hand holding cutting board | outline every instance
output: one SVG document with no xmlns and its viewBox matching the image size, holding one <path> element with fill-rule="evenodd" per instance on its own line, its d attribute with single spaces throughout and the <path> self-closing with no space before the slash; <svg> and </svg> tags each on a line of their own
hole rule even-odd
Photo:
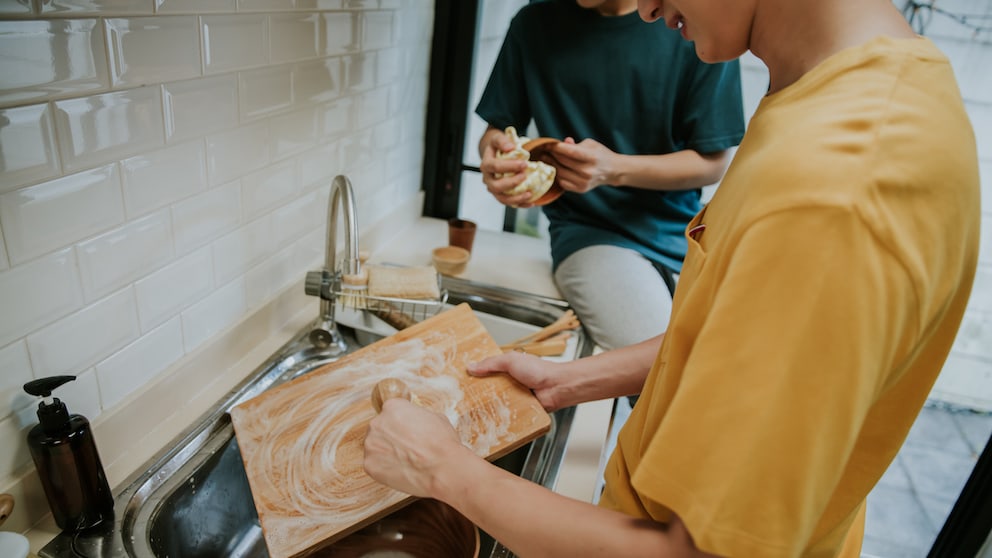
<svg viewBox="0 0 992 558">
<path fill-rule="evenodd" d="M 437 422 L 433 436 L 452 434 L 461 450 L 494 460 L 550 430 L 550 417 L 529 390 L 505 374 L 479 379 L 466 374 L 467 365 L 502 352 L 466 303 L 441 313 L 291 381 L 267 391 L 231 410 L 231 416 L 269 554 L 274 558 L 300 557 L 325 546 L 413 501 L 415 497 L 374 481 L 364 470 L 364 443 L 370 421 L 377 416 L 370 397 L 375 384 L 387 377 L 401 379 L 418 399 L 418 406 L 400 403 L 388 407 L 425 415 Z"/>
</svg>

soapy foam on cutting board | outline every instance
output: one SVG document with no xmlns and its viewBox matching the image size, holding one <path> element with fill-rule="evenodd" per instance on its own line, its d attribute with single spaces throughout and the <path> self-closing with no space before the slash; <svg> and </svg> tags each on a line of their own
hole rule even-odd
<svg viewBox="0 0 992 558">
<path fill-rule="evenodd" d="M 521 405 L 521 393 L 508 390 L 507 378 L 469 379 L 465 372 L 466 364 L 499 351 L 492 339 L 459 345 L 459 325 L 448 329 L 432 327 L 406 339 L 377 343 L 349 356 L 329 365 L 325 374 L 318 370 L 282 386 L 273 389 L 231 411 L 270 554 L 288 556 L 310 549 L 304 541 L 318 542 L 342 533 L 410 497 L 371 480 L 363 470 L 364 438 L 369 421 L 376 415 L 369 396 L 376 383 L 388 376 L 405 382 L 421 405 L 445 416 L 455 428 L 464 444 L 481 456 L 491 455 L 525 430 L 549 419 L 542 409 Z M 285 554 L 274 553 L 271 541 L 280 541 L 292 552 Z M 527 390 L 521 388 L 530 403 L 537 404 Z M 471 383 L 472 389 L 463 389 L 462 381 Z"/>
</svg>

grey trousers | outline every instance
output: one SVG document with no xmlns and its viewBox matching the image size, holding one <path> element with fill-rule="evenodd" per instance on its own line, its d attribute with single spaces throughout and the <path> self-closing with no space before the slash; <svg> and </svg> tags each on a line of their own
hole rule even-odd
<svg viewBox="0 0 992 558">
<path fill-rule="evenodd" d="M 608 245 L 586 247 L 566 258 L 555 271 L 554 278 L 559 290 L 573 308 L 587 331 L 599 347 L 607 350 L 634 344 L 662 333 L 667 329 L 672 306 L 672 298 L 666 283 L 651 262 L 633 250 Z"/>
</svg>

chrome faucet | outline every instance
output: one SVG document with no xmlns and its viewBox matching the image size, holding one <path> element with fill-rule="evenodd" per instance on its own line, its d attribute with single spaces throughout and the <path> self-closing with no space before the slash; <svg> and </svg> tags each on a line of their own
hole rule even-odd
<svg viewBox="0 0 992 558">
<path fill-rule="evenodd" d="M 329 349 L 334 354 L 346 352 L 346 345 L 335 324 L 335 301 L 340 290 L 342 275 L 356 275 L 360 273 L 359 248 L 359 236 L 356 217 L 356 210 L 352 185 L 346 176 L 339 175 L 334 178 L 328 199 L 327 228 L 324 265 L 322 270 L 307 272 L 305 280 L 305 294 L 321 297 L 320 316 L 316 327 L 310 333 L 310 340 L 320 349 Z M 344 212 L 344 257 L 339 270 L 337 262 L 337 243 L 338 215 L 339 208 Z"/>
</svg>

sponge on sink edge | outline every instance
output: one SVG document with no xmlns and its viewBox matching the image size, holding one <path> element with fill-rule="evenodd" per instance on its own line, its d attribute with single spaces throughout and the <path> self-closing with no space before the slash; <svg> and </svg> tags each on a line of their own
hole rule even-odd
<svg viewBox="0 0 992 558">
<path fill-rule="evenodd" d="M 431 299 L 436 300 L 440 298 L 437 273 L 436 269 L 432 266 L 404 267 L 378 266 L 368 265 L 368 296 L 414 299 Z"/>
</svg>

